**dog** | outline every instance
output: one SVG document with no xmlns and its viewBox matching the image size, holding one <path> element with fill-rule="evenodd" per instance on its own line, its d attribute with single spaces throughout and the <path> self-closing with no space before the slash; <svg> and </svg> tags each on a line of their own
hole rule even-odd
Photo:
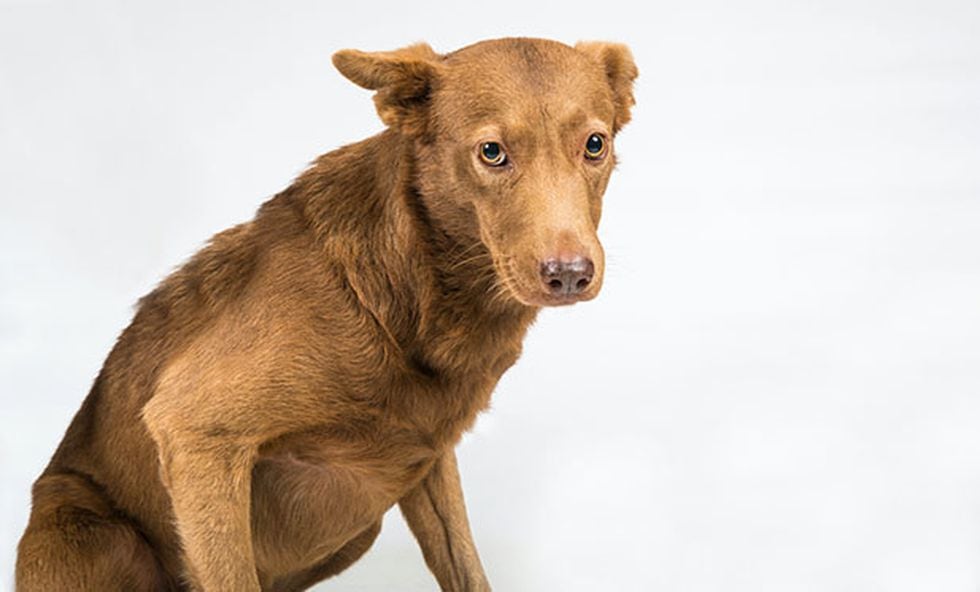
<svg viewBox="0 0 980 592">
<path fill-rule="evenodd" d="M 321 156 L 287 188 L 262 205 L 252 220 L 215 235 L 210 243 L 141 300 L 131 324 L 123 331 L 34 490 L 31 516 L 18 548 L 16 583 L 19 591 L 109 590 L 300 591 L 351 566 L 373 544 L 385 512 L 397 503 L 441 589 L 475 591 L 490 589 L 469 529 L 453 447 L 487 404 L 500 375 L 518 359 L 524 334 L 541 307 L 565 305 L 595 297 L 603 284 L 604 254 L 596 234 L 604 192 L 614 165 L 614 137 L 630 119 L 637 67 L 626 45 L 602 42 L 560 43 L 537 38 L 487 40 L 441 56 L 424 43 L 388 52 L 338 51 L 332 63 L 350 81 L 371 91 L 385 131 Z"/>
</svg>

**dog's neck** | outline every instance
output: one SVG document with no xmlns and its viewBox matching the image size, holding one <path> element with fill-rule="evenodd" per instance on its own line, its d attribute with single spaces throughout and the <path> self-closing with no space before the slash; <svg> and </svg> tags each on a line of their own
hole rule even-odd
<svg viewBox="0 0 980 592">
<path fill-rule="evenodd" d="M 433 375 L 480 372 L 499 373 L 516 358 L 522 338 L 539 310 L 516 301 L 500 283 L 487 248 L 479 239 L 456 236 L 431 216 L 415 180 L 413 141 L 391 130 L 323 156 L 296 183 L 303 197 L 305 215 L 321 244 L 326 245 L 364 310 L 373 317 L 416 370 Z"/>
</svg>

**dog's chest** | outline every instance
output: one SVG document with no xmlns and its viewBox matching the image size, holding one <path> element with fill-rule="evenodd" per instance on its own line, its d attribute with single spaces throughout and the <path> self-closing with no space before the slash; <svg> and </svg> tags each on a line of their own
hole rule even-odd
<svg viewBox="0 0 980 592">
<path fill-rule="evenodd" d="M 439 454 L 423 431 L 400 425 L 366 422 L 359 425 L 349 425 L 342 429 L 327 429 L 294 436 L 263 452 L 253 469 L 252 508 L 256 556 L 260 569 L 267 573 L 285 573 L 307 568 L 339 549 L 347 542 L 379 521 L 390 508 L 426 475 Z"/>
<path fill-rule="evenodd" d="M 349 482 L 357 482 L 358 497 L 392 504 L 421 478 L 439 455 L 452 448 L 489 400 L 497 377 L 475 376 L 469 382 L 454 381 L 406 384 L 402 381 L 379 381 L 379 387 L 387 394 L 373 399 L 349 399 L 341 403 L 346 411 L 316 428 L 285 436 L 260 449 L 259 462 L 274 462 L 284 481 L 299 480 L 317 487 L 340 487 Z"/>
<path fill-rule="evenodd" d="M 257 562 L 265 573 L 283 573 L 303 568 L 333 552 L 373 524 L 423 479 L 439 456 L 452 448 L 486 405 L 498 378 L 519 354 L 519 343 L 491 349 L 485 345 L 466 352 L 451 347 L 427 350 L 438 354 L 417 360 L 376 356 L 377 361 L 386 360 L 368 371 L 366 363 L 333 365 L 322 403 L 326 416 L 319 427 L 279 438 L 262 449 L 253 474 L 253 521 Z M 447 372 L 443 369 L 458 355 L 479 362 L 463 371 Z"/>
</svg>

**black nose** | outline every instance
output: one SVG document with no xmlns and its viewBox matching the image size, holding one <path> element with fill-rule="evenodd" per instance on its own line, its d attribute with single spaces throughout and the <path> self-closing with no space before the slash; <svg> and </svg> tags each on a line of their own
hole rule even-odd
<svg viewBox="0 0 980 592">
<path fill-rule="evenodd" d="M 589 286 L 594 274 L 594 263 L 589 259 L 580 256 L 570 260 L 552 259 L 544 261 L 541 265 L 541 276 L 547 290 L 552 294 L 558 296 L 576 295 L 582 292 Z"/>
</svg>

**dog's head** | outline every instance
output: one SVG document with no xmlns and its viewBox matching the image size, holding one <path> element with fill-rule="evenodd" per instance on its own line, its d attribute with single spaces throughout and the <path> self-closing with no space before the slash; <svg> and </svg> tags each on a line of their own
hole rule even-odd
<svg viewBox="0 0 980 592">
<path fill-rule="evenodd" d="M 629 51 L 624 45 L 596 42 L 578 43 L 574 48 L 557 42 L 534 39 L 501 39 L 476 44 L 446 55 L 438 55 L 425 43 L 390 52 L 339 51 L 332 60 L 339 70 L 356 84 L 376 91 L 375 104 L 384 123 L 415 140 L 417 183 L 429 217 L 446 232 L 455 237 L 482 241 L 492 258 L 494 270 L 510 296 L 529 306 L 560 305 L 593 298 L 601 288 L 605 258 L 596 234 L 603 194 L 615 162 L 614 136 L 629 119 L 637 70 Z"/>
</svg>

